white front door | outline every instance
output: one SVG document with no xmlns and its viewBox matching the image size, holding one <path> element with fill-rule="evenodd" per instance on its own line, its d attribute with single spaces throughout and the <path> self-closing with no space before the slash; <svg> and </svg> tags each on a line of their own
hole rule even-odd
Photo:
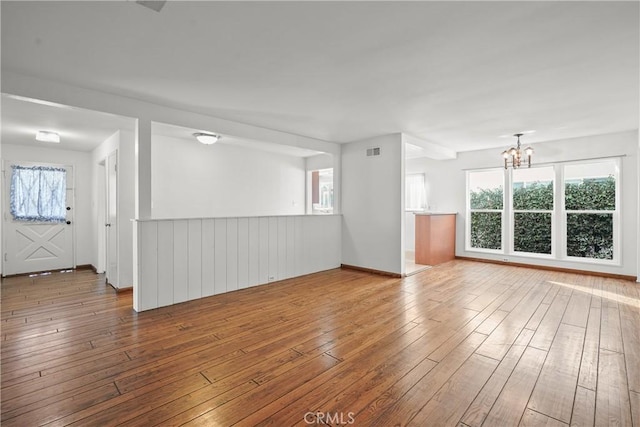
<svg viewBox="0 0 640 427">
<path fill-rule="evenodd" d="M 38 164 L 27 162 L 5 162 L 4 167 L 5 189 L 3 244 L 4 249 L 3 274 L 7 275 L 74 268 L 73 186 L 73 168 L 69 166 L 45 164 Z"/>
<path fill-rule="evenodd" d="M 106 224 L 106 274 L 107 282 L 117 288 L 119 285 L 118 281 L 117 244 L 117 230 L 118 226 L 117 219 L 117 151 L 113 151 L 105 161 L 106 177 L 106 201 L 105 205 L 106 209 Z"/>
</svg>

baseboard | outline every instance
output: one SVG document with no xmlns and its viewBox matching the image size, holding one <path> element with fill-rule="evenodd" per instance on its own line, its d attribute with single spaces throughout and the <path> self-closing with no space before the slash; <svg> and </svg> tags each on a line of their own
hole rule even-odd
<svg viewBox="0 0 640 427">
<path fill-rule="evenodd" d="M 402 276 L 401 274 L 397 273 L 389 272 L 373 269 L 362 267 L 349 265 L 345 264 L 341 264 L 341 268 L 348 269 L 365 272 L 374 274 L 387 276 L 397 278 L 401 278 Z"/>
<path fill-rule="evenodd" d="M 82 265 L 77 265 L 75 269 L 78 270 L 90 270 L 97 274 L 97 270 L 96 267 L 91 264 L 84 264 Z"/>
<path fill-rule="evenodd" d="M 566 268 L 531 264 L 512 262 L 508 262 L 497 260 L 460 256 L 455 256 L 456 259 L 488 263 L 509 266 L 522 267 L 543 270 L 579 274 L 610 278 L 636 282 L 637 280 L 636 276 L 625 275 L 610 273 L 589 271 L 585 270 Z"/>
<path fill-rule="evenodd" d="M 3 275 L 2 278 L 27 277 L 31 276 L 42 275 L 46 273 L 53 273 L 75 271 L 82 271 L 91 270 L 96 273 L 95 267 L 89 264 L 79 265 L 74 268 L 60 269 L 46 270 L 15 274 Z"/>
<path fill-rule="evenodd" d="M 108 279 L 105 279 L 105 283 L 109 286 L 111 286 L 118 294 L 123 293 L 131 292 L 133 291 L 133 287 L 132 286 L 128 287 L 125 287 L 121 288 L 117 287 L 108 281 Z"/>
</svg>

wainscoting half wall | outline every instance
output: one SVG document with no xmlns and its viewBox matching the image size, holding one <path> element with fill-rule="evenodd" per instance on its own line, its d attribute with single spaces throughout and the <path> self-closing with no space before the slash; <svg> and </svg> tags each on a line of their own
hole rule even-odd
<svg viewBox="0 0 640 427">
<path fill-rule="evenodd" d="M 134 221 L 134 232 L 138 238 L 134 251 L 134 278 L 133 303 L 135 311 L 142 311 L 285 279 L 339 267 L 341 260 L 341 215 L 302 215 L 296 216 L 147 220 Z"/>
</svg>

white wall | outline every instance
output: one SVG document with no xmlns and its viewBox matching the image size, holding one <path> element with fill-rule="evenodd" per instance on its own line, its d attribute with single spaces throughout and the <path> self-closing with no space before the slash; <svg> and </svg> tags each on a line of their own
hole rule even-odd
<svg viewBox="0 0 640 427">
<path fill-rule="evenodd" d="M 110 279 L 113 286 L 119 289 L 133 287 L 133 227 L 132 220 L 135 216 L 134 169 L 134 142 L 133 133 L 122 130 L 117 132 L 105 141 L 92 152 L 93 204 L 92 217 L 94 221 L 93 233 L 96 244 L 96 255 L 93 263 L 100 271 L 104 268 L 100 262 L 105 245 L 104 226 L 104 187 L 105 183 L 104 176 L 104 167 L 99 165 L 113 150 L 118 150 L 117 160 L 118 168 L 117 196 L 118 210 L 118 221 L 117 228 L 118 242 L 118 276 L 114 279 Z"/>
<path fill-rule="evenodd" d="M 310 171 L 323 169 L 334 168 L 334 163 L 333 158 L 334 156 L 330 154 L 323 154 L 325 153 L 311 156 L 305 158 L 305 165 L 306 171 Z"/>
<path fill-rule="evenodd" d="M 133 267 L 133 231 L 134 229 L 132 220 L 135 218 L 135 194 L 134 190 L 135 174 L 135 142 L 133 133 L 126 131 L 120 131 L 120 142 L 118 156 L 118 215 L 120 223 L 119 228 L 118 253 L 119 261 L 119 287 L 132 287 L 134 270 Z"/>
<path fill-rule="evenodd" d="M 534 144 L 532 145 L 535 150 L 534 163 L 540 164 L 602 157 L 623 155 L 621 170 L 621 214 L 622 266 L 609 266 L 578 262 L 555 260 L 546 260 L 517 255 L 508 255 L 510 261 L 532 264 L 636 276 L 638 272 L 638 243 L 637 239 L 638 213 L 638 131 L 633 131 L 604 135 L 600 135 Z M 456 243 L 456 255 L 480 258 L 502 260 L 503 256 L 465 250 L 466 191 L 465 170 L 477 168 L 501 167 L 501 148 L 460 153 L 457 160 L 442 160 L 416 159 L 408 162 L 412 171 L 420 171 L 425 173 L 427 184 L 427 200 L 432 210 L 457 212 Z"/>
<path fill-rule="evenodd" d="M 266 152 L 220 143 L 205 146 L 193 140 L 186 140 L 154 134 L 152 144 L 152 217 L 157 218 L 189 218 L 286 215 L 304 214 L 305 204 L 305 160 L 301 158 Z"/>
<path fill-rule="evenodd" d="M 4 197 L 5 199 L 4 192 L 4 177 L 0 177 L 0 213 L 4 213 L 4 202 L 5 204 Z M 0 226 L 0 246 L 2 246 L 3 242 L 2 226 Z M 3 158 L 2 154 L 2 147 L 3 145 L 0 140 L 0 165 Z M 2 275 L 3 267 L 3 263 L 4 262 L 0 261 L 0 276 Z M 0 110 L 1 108 L 1 102 L 0 104 Z M 1 112 L 0 115 L 1 118 Z"/>
<path fill-rule="evenodd" d="M 87 152 L 72 151 L 30 146 L 23 146 L 8 144 L 3 141 L 2 148 L 3 160 L 37 162 L 68 165 L 72 165 L 74 170 L 74 196 L 75 202 L 73 218 L 74 230 L 76 244 L 75 249 L 75 265 L 87 265 L 92 264 L 95 257 L 95 245 L 93 240 L 92 199 L 92 183 L 91 154 Z"/>
<path fill-rule="evenodd" d="M 414 212 L 405 212 L 405 245 L 404 247 L 405 251 L 415 252 L 415 216 Z"/>
<path fill-rule="evenodd" d="M 53 102 L 61 104 L 130 117 L 138 119 L 135 137 L 136 153 L 135 185 L 143 191 L 136 192 L 136 205 L 142 212 L 136 212 L 137 218 L 151 218 L 151 163 L 150 154 L 152 121 L 170 124 L 193 129 L 214 129 L 220 133 L 255 140 L 270 142 L 334 154 L 334 168 L 338 169 L 334 176 L 335 181 L 340 183 L 340 144 L 240 123 L 134 99 L 57 82 L 11 72 L 2 72 L 2 86 L 5 93 Z M 334 204 L 336 212 L 340 212 L 340 194 L 334 194 Z"/>
<path fill-rule="evenodd" d="M 106 237 L 106 232 L 104 224 L 106 223 L 105 212 L 106 194 L 105 196 L 106 184 L 106 173 L 104 161 L 108 154 L 118 149 L 119 143 L 119 139 L 120 131 L 116 132 L 96 148 L 92 152 L 92 217 L 94 222 L 92 232 L 95 245 L 95 255 L 93 264 L 98 273 L 103 273 L 106 269 L 105 261 Z M 117 281 L 117 278 L 111 278 L 112 282 Z"/>
<path fill-rule="evenodd" d="M 134 310 L 141 311 L 191 300 L 339 267 L 340 263 L 340 238 L 341 218 L 336 215 L 313 216 L 294 216 L 192 219 L 184 220 L 144 220 L 135 222 L 136 242 L 136 272 L 133 292 Z"/>
<path fill-rule="evenodd" d="M 403 240 L 404 204 L 404 146 L 398 133 L 345 144 L 342 149 L 342 211 L 343 217 L 342 240 L 342 264 L 400 274 L 404 272 Z M 381 152 L 380 156 L 366 157 L 366 149 L 380 146 Z"/>
</svg>

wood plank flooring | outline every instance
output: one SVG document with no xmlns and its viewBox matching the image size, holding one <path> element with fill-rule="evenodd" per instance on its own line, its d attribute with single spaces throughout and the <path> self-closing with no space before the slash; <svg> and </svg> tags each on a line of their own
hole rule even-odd
<svg viewBox="0 0 640 427">
<path fill-rule="evenodd" d="M 640 285 L 613 279 L 456 260 L 402 279 L 338 269 L 141 313 L 132 311 L 132 294 L 116 294 L 100 276 L 84 270 L 2 280 L 1 426 L 100 426 L 255 425 L 460 426 L 640 426 Z"/>
</svg>

